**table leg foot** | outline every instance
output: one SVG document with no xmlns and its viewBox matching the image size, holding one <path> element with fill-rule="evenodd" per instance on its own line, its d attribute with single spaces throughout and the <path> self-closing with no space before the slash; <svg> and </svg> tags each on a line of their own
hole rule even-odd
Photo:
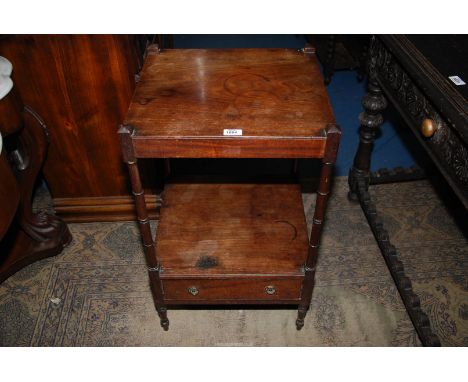
<svg viewBox="0 0 468 382">
<path fill-rule="evenodd" d="M 298 331 L 302 329 L 304 325 L 304 320 L 308 309 L 300 308 L 299 308 L 298 312 L 298 316 L 296 320 L 296 328 Z"/>
<path fill-rule="evenodd" d="M 168 331 L 169 327 L 169 321 L 167 317 L 167 308 L 165 307 L 156 307 L 157 311 L 160 318 L 160 324 L 164 331 Z"/>
<path fill-rule="evenodd" d="M 304 325 L 304 319 L 297 319 L 296 322 L 296 328 L 298 331 L 302 329 Z"/>
<path fill-rule="evenodd" d="M 359 202 L 359 201 L 358 197 L 356 193 L 352 191 L 350 191 L 347 193 L 347 197 L 350 202 L 357 202 L 355 203 Z"/>
<path fill-rule="evenodd" d="M 169 329 L 169 321 L 166 317 L 166 319 L 161 319 L 160 321 L 161 327 L 162 327 L 164 331 L 168 331 Z"/>
</svg>

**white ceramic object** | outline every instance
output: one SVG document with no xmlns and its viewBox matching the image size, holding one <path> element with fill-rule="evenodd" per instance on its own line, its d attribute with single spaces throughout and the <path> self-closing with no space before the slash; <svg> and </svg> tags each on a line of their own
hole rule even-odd
<svg viewBox="0 0 468 382">
<path fill-rule="evenodd" d="M 1 56 L 0 57 L 0 100 L 4 97 L 9 93 L 13 86 L 13 82 L 10 77 L 13 69 L 11 62 L 5 58 Z"/>
<path fill-rule="evenodd" d="M 3 98 L 9 93 L 13 86 L 13 82 L 10 77 L 13 69 L 11 62 L 4 57 L 0 56 L 0 100 Z M 3 145 L 1 133 L 0 134 L 0 153 L 1 155 Z"/>
</svg>

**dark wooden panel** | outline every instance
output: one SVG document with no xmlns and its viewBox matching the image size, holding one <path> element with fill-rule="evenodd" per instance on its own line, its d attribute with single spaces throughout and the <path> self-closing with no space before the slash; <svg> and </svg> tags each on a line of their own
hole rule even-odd
<svg viewBox="0 0 468 382">
<path fill-rule="evenodd" d="M 405 36 L 396 36 L 390 35 L 376 38 L 371 47 L 371 53 L 377 58 L 373 67 L 378 82 L 384 91 L 385 95 L 393 104 L 415 134 L 415 138 L 419 141 L 464 204 L 468 209 L 468 102 L 458 91 L 453 88 L 448 79 L 444 78 Z M 423 125 L 428 122 L 435 127 L 429 135 L 423 135 Z M 452 42 L 449 38 L 447 42 L 449 46 Z"/>
<path fill-rule="evenodd" d="M 60 219 L 53 215 L 44 212 L 34 213 L 31 204 L 34 186 L 47 154 L 47 132 L 41 119 L 34 110 L 28 107 L 22 108 L 22 103 L 14 87 L 0 102 L 4 106 L 0 108 L 5 113 L 0 113 L 0 134 L 17 132 L 5 138 L 8 140 L 2 150 L 0 158 L 0 283 L 15 272 L 29 264 L 43 258 L 56 255 L 61 252 L 63 248 L 71 242 L 72 238 L 66 224 Z M 12 158 L 9 163 L 6 158 Z M 10 96 L 14 101 L 9 101 Z M 18 126 L 22 127 L 17 131 Z"/>
<path fill-rule="evenodd" d="M 140 61 L 136 36 L 116 35 L 16 35 L 0 37 L 0 52 L 13 63 L 13 81 L 25 104 L 32 106 L 43 118 L 49 129 L 51 144 L 43 172 L 54 199 L 69 200 L 76 204 L 82 198 L 99 198 L 129 196 L 128 176 L 122 163 L 116 129 L 124 117 L 134 89 L 134 75 L 138 72 Z M 96 220 L 105 220 L 105 214 Z M 101 211 L 96 207 L 96 215 Z"/>
<path fill-rule="evenodd" d="M 0 200 L 1 204 L 0 215 L 0 241 L 8 229 L 15 215 L 19 201 L 19 193 L 18 186 L 7 159 L 5 151 L 3 149 L 0 154 Z"/>
<path fill-rule="evenodd" d="M 297 184 L 171 184 L 166 186 L 156 240 L 156 248 L 163 270 L 164 277 L 211 277 L 227 275 L 280 275 L 299 276 L 303 274 L 301 267 L 305 264 L 308 248 L 307 231 L 300 189 Z"/>
<path fill-rule="evenodd" d="M 21 101 L 18 96 L 16 91 L 11 91 L 7 96 L 1 99 L 0 106 L 0 131 L 4 137 L 19 131 L 23 127 L 23 122 L 21 118 L 21 110 L 23 109 L 23 105 Z"/>
</svg>

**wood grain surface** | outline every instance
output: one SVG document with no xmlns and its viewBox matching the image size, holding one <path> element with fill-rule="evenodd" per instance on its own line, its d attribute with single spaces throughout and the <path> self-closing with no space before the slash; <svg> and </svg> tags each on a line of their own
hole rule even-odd
<svg viewBox="0 0 468 382">
<path fill-rule="evenodd" d="M 282 300 L 287 300 L 289 304 L 293 300 L 297 304 L 300 299 L 302 278 L 284 278 L 260 277 L 254 278 L 211 279 L 197 279 L 171 280 L 163 279 L 163 286 L 165 294 L 165 300 L 169 303 L 174 300 L 181 301 L 185 304 L 194 303 L 199 304 L 203 301 L 210 304 L 223 303 L 227 300 L 240 302 L 248 304 L 252 301 L 261 301 L 275 303 Z M 197 293 L 194 295 L 189 292 L 189 288 L 196 288 Z M 267 293 L 267 288 L 269 288 L 270 293 Z"/>
<path fill-rule="evenodd" d="M 77 217 L 80 221 L 113 220 L 114 216 L 134 219 L 134 209 L 125 204 L 127 211 L 108 211 L 109 203 L 102 199 L 128 196 L 130 190 L 128 176 L 122 163 L 116 129 L 125 116 L 135 85 L 135 75 L 139 70 L 140 58 L 136 41 L 137 36 L 119 35 L 3 35 L 0 39 L 0 53 L 13 63 L 12 76 L 15 86 L 25 104 L 31 106 L 44 120 L 49 130 L 50 147 L 43 172 L 54 200 L 61 199 L 56 212 L 72 221 Z M 97 203 L 80 212 L 75 206 L 81 204 L 83 199 L 90 203 Z M 142 168 L 144 174 L 151 173 Z M 147 183 L 151 187 L 150 176 Z"/>
<path fill-rule="evenodd" d="M 240 277 L 252 275 L 303 276 L 301 268 L 305 263 L 308 246 L 307 231 L 299 185 L 293 184 L 168 184 L 163 195 L 163 202 L 156 240 L 157 255 L 164 270 L 161 274 L 161 278 L 214 277 L 233 276 Z"/>
<path fill-rule="evenodd" d="M 142 157 L 160 156 L 177 157 L 294 157 L 292 147 L 298 150 L 295 156 L 319 157 L 323 155 L 325 126 L 335 122 L 315 56 L 291 49 L 240 49 L 180 50 L 174 49 L 147 56 L 139 82 L 132 100 L 125 123 L 135 128 L 132 138 L 135 142 L 136 155 Z M 242 137 L 224 136 L 224 129 L 242 130 Z M 291 146 L 288 152 L 276 153 L 274 147 L 282 145 Z"/>
</svg>

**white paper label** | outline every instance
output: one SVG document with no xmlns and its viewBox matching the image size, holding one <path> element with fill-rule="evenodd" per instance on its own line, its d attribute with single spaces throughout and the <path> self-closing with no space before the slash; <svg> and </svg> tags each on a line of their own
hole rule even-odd
<svg viewBox="0 0 468 382">
<path fill-rule="evenodd" d="M 223 131 L 223 135 L 226 136 L 242 136 L 242 129 L 224 129 Z"/>
<path fill-rule="evenodd" d="M 455 85 L 459 86 L 467 84 L 459 77 L 457 76 L 449 76 L 449 78 Z"/>
</svg>

